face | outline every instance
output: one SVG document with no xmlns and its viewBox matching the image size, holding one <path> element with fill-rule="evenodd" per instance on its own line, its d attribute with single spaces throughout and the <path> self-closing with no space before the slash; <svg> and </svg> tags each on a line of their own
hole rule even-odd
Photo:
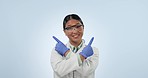
<svg viewBox="0 0 148 78">
<path fill-rule="evenodd" d="M 71 44 L 75 44 L 79 45 L 82 39 L 83 34 L 84 30 L 83 26 L 80 22 L 80 21 L 73 19 L 72 19 L 68 21 L 65 26 L 66 30 L 65 28 L 64 32 L 69 39 L 69 40 Z"/>
</svg>

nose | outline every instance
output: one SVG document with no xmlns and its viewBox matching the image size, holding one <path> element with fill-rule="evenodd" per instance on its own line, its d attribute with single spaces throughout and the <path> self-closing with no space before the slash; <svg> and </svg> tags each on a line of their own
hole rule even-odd
<svg viewBox="0 0 148 78">
<path fill-rule="evenodd" d="M 73 27 L 73 31 L 72 29 L 73 32 L 77 32 L 77 28 Z"/>
</svg>

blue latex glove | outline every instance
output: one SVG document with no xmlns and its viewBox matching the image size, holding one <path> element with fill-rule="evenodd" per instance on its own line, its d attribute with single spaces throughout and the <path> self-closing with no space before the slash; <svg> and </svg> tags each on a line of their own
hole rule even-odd
<svg viewBox="0 0 148 78">
<path fill-rule="evenodd" d="M 54 36 L 52 37 L 58 42 L 55 47 L 55 49 L 60 55 L 64 56 L 65 52 L 69 50 L 69 48 L 68 48 L 58 39 Z"/>
<path fill-rule="evenodd" d="M 94 39 L 94 38 L 93 36 L 89 43 L 82 51 L 81 53 L 80 51 L 80 55 L 84 56 L 86 58 L 92 55 L 93 55 L 93 51 L 91 45 Z"/>
</svg>

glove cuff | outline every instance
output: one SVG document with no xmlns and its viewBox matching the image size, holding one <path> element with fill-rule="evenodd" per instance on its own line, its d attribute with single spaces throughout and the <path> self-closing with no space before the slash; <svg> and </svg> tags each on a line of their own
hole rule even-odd
<svg viewBox="0 0 148 78">
<path fill-rule="evenodd" d="M 64 50 L 62 56 L 64 56 L 64 54 L 70 49 L 68 48 Z"/>
<path fill-rule="evenodd" d="M 87 58 L 87 56 L 82 52 L 78 53 L 81 55 L 85 58 Z"/>
</svg>

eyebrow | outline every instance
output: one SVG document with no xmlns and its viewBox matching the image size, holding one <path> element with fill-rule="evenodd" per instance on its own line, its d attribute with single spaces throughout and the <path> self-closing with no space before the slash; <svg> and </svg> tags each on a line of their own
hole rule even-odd
<svg viewBox="0 0 148 78">
<path fill-rule="evenodd" d="M 69 26 L 73 26 L 81 24 L 82 23 L 77 23 L 74 25 L 67 25 Z"/>
</svg>

